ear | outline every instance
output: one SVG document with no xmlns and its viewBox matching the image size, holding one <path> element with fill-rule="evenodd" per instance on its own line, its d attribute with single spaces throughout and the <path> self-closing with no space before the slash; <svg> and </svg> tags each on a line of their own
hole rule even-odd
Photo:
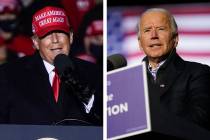
<svg viewBox="0 0 210 140">
<path fill-rule="evenodd" d="M 33 42 L 34 45 L 33 45 L 35 49 L 39 50 L 39 44 L 38 46 L 39 43 L 38 42 L 39 40 L 37 36 L 32 36 L 32 38 L 31 38 Z"/>
<path fill-rule="evenodd" d="M 144 50 L 143 49 L 141 45 L 140 37 L 138 37 L 138 43 L 140 50 Z"/>
<path fill-rule="evenodd" d="M 176 36 L 175 34 L 174 41 L 174 47 L 177 47 L 178 45 L 179 38 L 178 33 Z"/>
<path fill-rule="evenodd" d="M 70 39 L 70 46 L 73 42 L 73 32 L 70 32 L 70 37 L 69 35 Z"/>
</svg>

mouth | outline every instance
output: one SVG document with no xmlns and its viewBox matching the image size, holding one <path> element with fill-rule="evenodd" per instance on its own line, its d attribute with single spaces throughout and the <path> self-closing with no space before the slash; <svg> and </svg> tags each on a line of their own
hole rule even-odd
<svg viewBox="0 0 210 140">
<path fill-rule="evenodd" d="M 149 47 L 152 48 L 160 47 L 162 44 L 158 43 L 153 43 L 155 44 L 150 44 Z"/>
<path fill-rule="evenodd" d="M 58 54 L 62 53 L 62 48 L 54 48 L 50 49 L 53 53 Z"/>
</svg>

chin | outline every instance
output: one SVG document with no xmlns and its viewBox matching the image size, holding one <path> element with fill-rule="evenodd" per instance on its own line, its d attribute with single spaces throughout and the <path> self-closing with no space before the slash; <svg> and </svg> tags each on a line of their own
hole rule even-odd
<svg viewBox="0 0 210 140">
<path fill-rule="evenodd" d="M 158 58 L 162 56 L 164 54 L 154 53 L 147 56 L 150 56 L 152 58 Z"/>
</svg>

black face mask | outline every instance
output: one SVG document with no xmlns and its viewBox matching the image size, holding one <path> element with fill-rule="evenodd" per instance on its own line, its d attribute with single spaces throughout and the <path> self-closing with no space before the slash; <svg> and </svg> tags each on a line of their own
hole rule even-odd
<svg viewBox="0 0 210 140">
<path fill-rule="evenodd" d="M 17 25 L 16 20 L 6 20 L 4 21 L 0 21 L 0 27 L 3 31 L 8 32 L 13 32 L 16 28 Z"/>
<path fill-rule="evenodd" d="M 103 47 L 104 46 L 100 45 L 91 44 L 90 47 L 90 51 L 92 55 L 96 58 L 97 62 L 98 63 L 102 63 L 103 57 Z"/>
</svg>

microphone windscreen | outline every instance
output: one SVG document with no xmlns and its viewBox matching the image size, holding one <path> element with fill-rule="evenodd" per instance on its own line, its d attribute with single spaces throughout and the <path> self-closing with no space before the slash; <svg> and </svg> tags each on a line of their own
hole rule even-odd
<svg viewBox="0 0 210 140">
<path fill-rule="evenodd" d="M 74 66 L 72 61 L 71 60 L 67 55 L 63 54 L 59 54 L 55 57 L 54 61 L 54 65 L 57 70 L 59 75 L 62 75 L 65 70 L 68 69 L 72 70 L 73 71 L 74 70 Z"/>
<path fill-rule="evenodd" d="M 127 61 L 125 57 L 123 55 L 119 54 L 113 54 L 115 55 L 108 56 L 107 61 L 107 71 L 113 70 L 119 68 L 126 66 L 127 66 Z"/>
</svg>

